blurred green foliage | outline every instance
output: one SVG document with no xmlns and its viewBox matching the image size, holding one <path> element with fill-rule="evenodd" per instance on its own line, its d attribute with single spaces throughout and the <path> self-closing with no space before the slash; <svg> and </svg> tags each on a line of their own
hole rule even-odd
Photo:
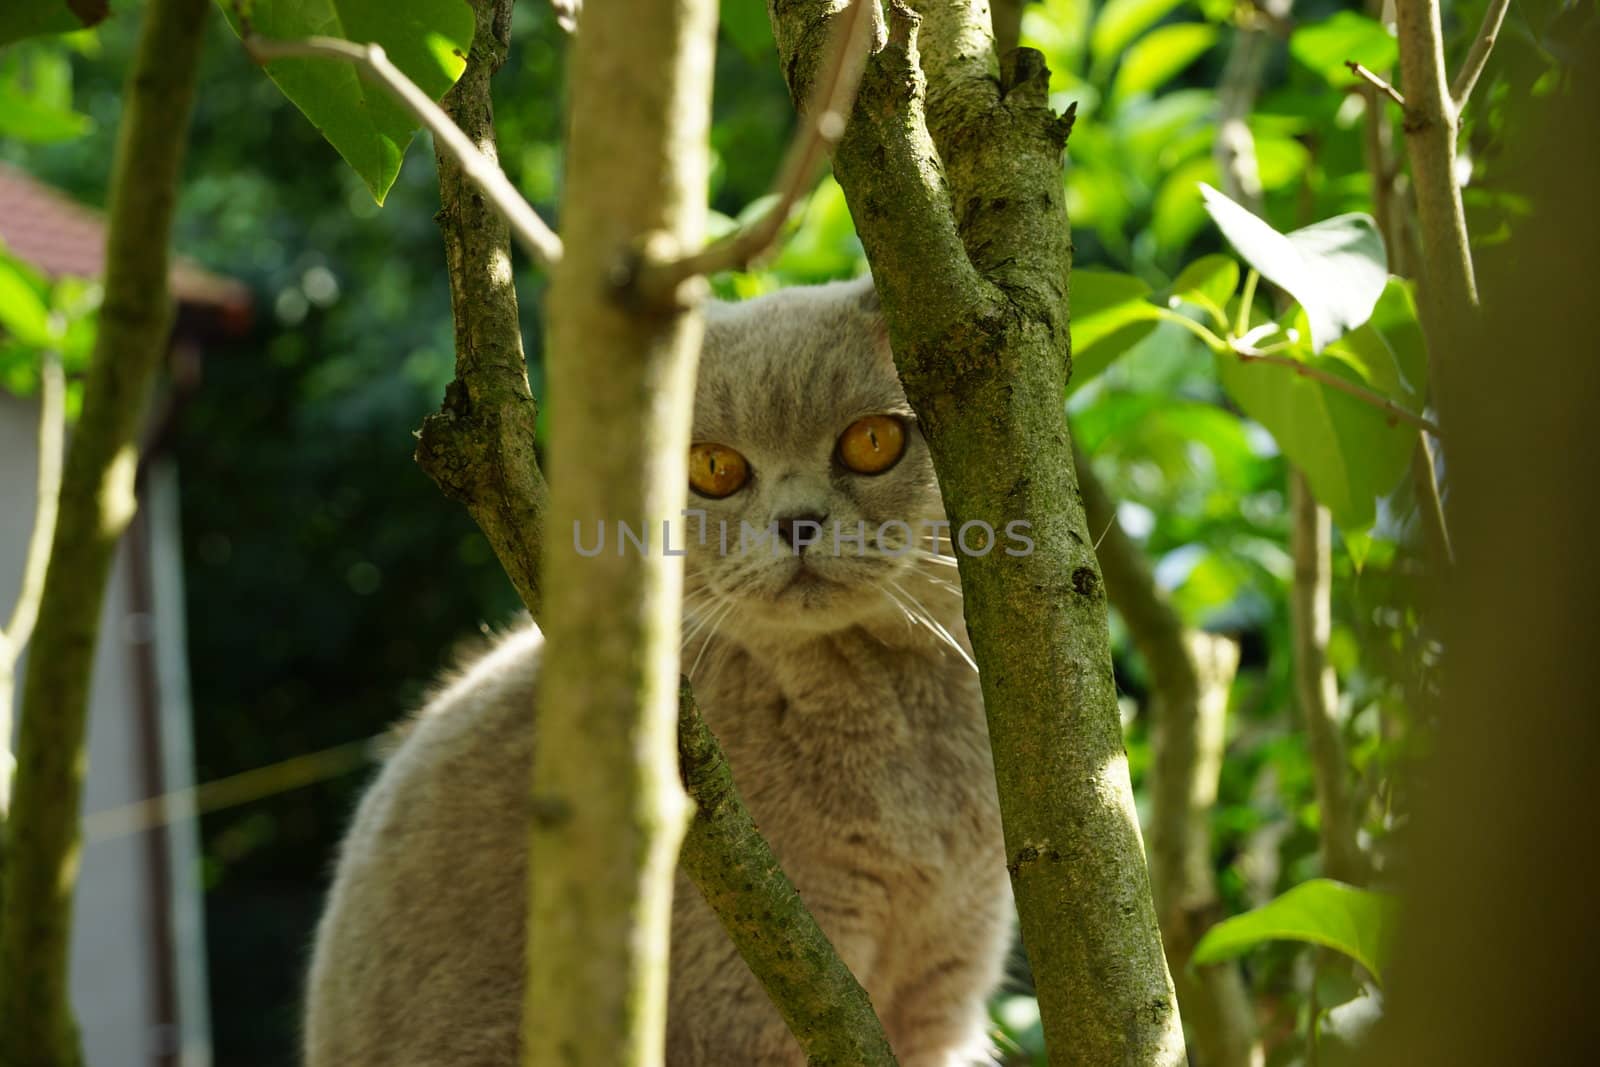
<svg viewBox="0 0 1600 1067">
<path fill-rule="evenodd" d="M 1023 40 L 1048 58 L 1057 108 L 1079 104 L 1064 180 L 1073 223 L 1075 376 L 1065 404 L 1079 444 L 1118 501 L 1121 522 L 1149 553 L 1157 580 L 1190 625 L 1234 635 L 1243 647 L 1211 833 L 1226 909 L 1240 913 L 1316 876 L 1318 812 L 1289 676 L 1287 455 L 1304 467 L 1341 522 L 1331 657 L 1339 675 L 1349 773 L 1364 804 L 1363 834 L 1388 879 L 1409 804 L 1394 771 L 1424 745 L 1437 648 L 1421 604 L 1422 550 L 1416 501 L 1404 471 L 1409 441 L 1374 412 L 1278 367 L 1241 365 L 1227 344 L 1257 329 L 1295 360 L 1321 362 L 1418 412 L 1425 382 L 1409 287 L 1378 274 L 1365 310 L 1332 309 L 1343 337 L 1314 337 L 1304 311 L 1241 282 L 1249 264 L 1265 268 L 1259 243 L 1211 224 L 1198 184 L 1221 184 L 1214 157 L 1222 68 L 1257 11 L 1247 0 L 1043 0 L 1025 8 Z M 177 248 L 210 268 L 247 281 L 259 307 L 251 333 L 205 352 L 203 385 L 187 397 L 172 447 L 180 463 L 199 779 L 212 779 L 378 732 L 416 701 L 462 640 L 512 619 L 517 603 L 481 536 L 411 463 L 412 433 L 452 375 L 452 338 L 429 143 L 420 136 L 400 167 L 404 128 L 319 133 L 248 59 L 222 19 L 214 19 L 178 216 Z M 364 779 L 354 775 L 209 815 L 203 822 L 216 1058 L 234 1067 L 292 1060 L 301 966 L 335 844 Z M 1365 124 L 1378 120 L 1399 143 L 1398 115 L 1369 115 L 1345 60 L 1385 73 L 1395 65 L 1394 38 L 1358 4 L 1304 0 L 1271 46 L 1249 125 L 1257 150 L 1266 222 L 1279 236 L 1340 214 L 1373 212 Z M 118 5 L 103 27 L 0 48 L 0 156 L 90 202 L 101 202 L 136 17 Z M 723 0 L 712 137 L 714 234 L 757 212 L 792 128 L 792 111 L 761 5 Z M 494 82 L 502 165 L 547 219 L 559 215 L 565 40 L 546 4 L 518 5 L 510 60 Z M 1509 95 L 1556 92 L 1570 5 L 1549 16 L 1516 10 L 1465 122 L 1468 218 L 1480 242 L 1499 240 L 1530 207 L 1496 187 L 1509 136 L 1500 106 Z M 1350 963 L 1275 942 L 1244 957 L 1276 1065 L 1300 1058 L 1322 1012 L 1353 1035 L 1374 1001 Z M 73 370 L 92 343 L 94 285 L 37 278 L 25 265 L 0 257 L 0 386 L 26 395 L 41 344 L 62 348 Z M 867 267 L 839 187 L 828 178 L 794 212 L 785 242 L 767 263 L 713 280 L 721 297 L 858 274 Z M 1007 1063 L 1043 1063 L 1037 1010 L 1022 964 L 992 1010 Z M 1147 670 L 1113 619 L 1131 765 L 1142 806 L 1148 765 Z M 531 379 L 540 392 L 542 277 L 517 261 Z M 1463 52 L 1485 3 L 1446 4 L 1452 61 Z M 1303 300 L 1342 294 L 1277 278 Z M 329 0 L 326 7 L 372 15 L 366 0 Z M 1387 262 L 1416 262 L 1408 234 Z M 0 16 L 0 41 L 22 34 Z"/>
</svg>

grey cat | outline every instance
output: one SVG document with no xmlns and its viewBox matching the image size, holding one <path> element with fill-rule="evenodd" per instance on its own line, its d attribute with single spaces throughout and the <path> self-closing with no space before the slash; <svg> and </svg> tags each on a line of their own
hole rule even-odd
<svg viewBox="0 0 1600 1067">
<path fill-rule="evenodd" d="M 1001 978 L 1012 913 L 986 727 L 975 669 L 970 665 L 955 561 L 919 535 L 943 515 L 929 456 L 899 384 L 869 281 L 790 289 L 744 303 L 711 306 L 699 376 L 691 464 L 691 523 L 687 543 L 683 666 L 692 674 L 703 715 L 722 743 L 746 803 L 809 907 L 871 997 L 902 1067 L 957 1067 L 987 1055 L 985 1000 Z M 306 1023 L 307 1067 L 511 1067 L 517 1062 L 526 881 L 525 818 L 541 637 L 531 626 L 505 640 L 428 704 L 363 801 L 344 845 L 311 966 Z M 672 1067 L 802 1067 L 801 1051 L 694 886 L 680 872 L 673 904 L 667 1063 Z"/>
</svg>

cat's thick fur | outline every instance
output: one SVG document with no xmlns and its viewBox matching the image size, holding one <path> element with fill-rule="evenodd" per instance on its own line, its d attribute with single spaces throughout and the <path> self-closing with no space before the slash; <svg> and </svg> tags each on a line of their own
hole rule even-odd
<svg viewBox="0 0 1600 1067">
<path fill-rule="evenodd" d="M 980 1061 L 986 1049 L 984 1001 L 998 981 L 1009 940 L 1011 907 L 987 737 L 976 674 L 967 662 L 955 567 L 873 535 L 883 521 L 943 518 L 927 449 L 913 425 L 904 458 L 887 473 L 862 477 L 840 467 L 834 448 L 841 431 L 860 416 L 888 412 L 910 418 L 868 286 L 856 283 L 794 289 L 710 311 L 698 387 L 694 437 L 741 451 L 754 473 L 748 486 L 723 500 L 690 499 L 706 511 L 706 545 L 688 535 L 684 665 L 692 672 L 704 716 L 722 743 L 745 801 L 810 908 L 873 1000 L 902 1067 L 948 1067 Z M 511 636 L 432 701 L 364 799 L 342 851 L 310 974 L 306 1037 L 307 1067 L 513 1067 L 517 1056 L 526 885 L 525 818 L 541 637 L 531 628 Z M 669 1067 L 800 1067 L 805 1058 L 694 886 L 679 875 L 673 907 L 668 1052 Z M 825 517 L 830 536 L 802 557 L 736 550 L 740 519 L 757 528 L 796 513 Z M 850 533 L 866 521 L 865 553 L 848 541 L 832 554 L 833 520 Z M 718 549 L 720 522 L 730 524 L 728 555 Z"/>
</svg>

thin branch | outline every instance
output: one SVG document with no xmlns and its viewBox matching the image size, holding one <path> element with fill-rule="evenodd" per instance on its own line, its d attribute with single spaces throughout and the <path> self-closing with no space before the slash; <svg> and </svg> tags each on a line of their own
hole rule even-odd
<svg viewBox="0 0 1600 1067">
<path fill-rule="evenodd" d="M 436 143 L 458 160 L 464 172 L 504 214 L 521 245 L 545 268 L 551 268 L 562 258 L 562 242 L 519 193 L 497 164 L 479 151 L 435 103 L 387 59 L 384 49 L 375 44 L 361 45 L 337 38 L 313 37 L 291 41 L 264 40 L 243 23 L 242 44 L 255 62 L 265 64 L 284 59 L 323 58 L 347 61 L 389 91 L 407 110 L 433 134 Z"/>
<path fill-rule="evenodd" d="M 40 420 L 38 434 L 38 460 L 34 520 L 18 597 L 7 625 L 1 632 L 13 660 L 29 640 L 37 617 L 57 514 L 61 481 L 65 423 L 64 406 L 65 383 L 60 354 L 46 349 L 41 356 Z M 9 723 L 9 704 L 0 707 L 0 723 Z M 0 730 L 0 751 L 9 744 L 9 730 Z"/>
<path fill-rule="evenodd" d="M 680 864 L 694 881 L 803 1048 L 810 1064 L 847 1064 L 862 1067 L 891 1067 L 896 1061 L 866 992 L 839 958 L 755 826 L 736 789 L 732 773 L 716 739 L 700 715 L 687 679 L 682 679 L 679 694 L 679 771 L 695 810 L 681 849 Z"/>
<path fill-rule="evenodd" d="M 446 496 L 464 504 L 534 619 L 541 620 L 543 532 L 550 494 L 536 456 L 537 406 L 528 378 L 511 257 L 510 226 L 497 204 L 481 196 L 462 164 L 438 142 L 436 148 L 440 209 L 437 216 L 449 279 L 455 347 L 455 372 L 439 411 L 426 417 L 417 436 L 416 461 Z M 438 104 L 484 158 L 498 159 L 490 79 L 503 63 L 510 45 L 511 0 L 473 0 L 476 30 L 462 75 Z"/>
<path fill-rule="evenodd" d="M 1451 86 L 1451 96 L 1458 115 L 1464 107 L 1485 67 L 1508 9 L 1510 0 L 1491 0 L 1482 23 L 1465 59 Z"/>
<path fill-rule="evenodd" d="M 1405 97 L 1385 79 L 1357 61 L 1347 60 L 1344 65 L 1355 75 L 1370 85 L 1375 89 L 1389 97 L 1392 101 L 1403 109 L 1406 105 Z"/>
<path fill-rule="evenodd" d="M 842 137 L 855 100 L 873 34 L 873 22 L 869 0 L 852 0 L 830 23 L 831 37 L 823 65 L 770 192 L 776 201 L 757 218 L 701 250 L 679 258 L 642 264 L 633 283 L 648 302 L 679 301 L 679 286 L 688 279 L 744 267 L 772 248 L 798 200 L 811 188 L 822 165 Z"/>
<path fill-rule="evenodd" d="M 1437 474 L 1433 448 L 1426 432 L 1419 432 L 1417 448 L 1413 451 L 1412 464 L 1413 481 L 1421 521 L 1436 573 L 1442 573 L 1455 562 L 1453 545 L 1445 515 Z"/>
<path fill-rule="evenodd" d="M 1324 875 L 1359 886 L 1367 880 L 1368 863 L 1359 846 L 1356 813 L 1347 783 L 1348 765 L 1339 729 L 1337 678 L 1327 655 L 1331 629 L 1331 522 L 1328 510 L 1318 504 L 1302 471 L 1290 470 L 1291 549 L 1295 568 L 1290 588 L 1291 633 L 1294 644 L 1293 677 L 1305 729 L 1321 823 L 1319 841 Z"/>
<path fill-rule="evenodd" d="M 1384 412 L 1394 422 L 1404 422 L 1440 437 L 1440 427 L 1433 421 L 1415 413 L 1376 392 L 1342 378 L 1318 367 L 1289 357 L 1251 347 L 1236 340 L 1229 343 L 1229 350 L 1243 361 L 1269 364 L 1288 368 L 1300 375 L 1341 391 Z"/>
</svg>

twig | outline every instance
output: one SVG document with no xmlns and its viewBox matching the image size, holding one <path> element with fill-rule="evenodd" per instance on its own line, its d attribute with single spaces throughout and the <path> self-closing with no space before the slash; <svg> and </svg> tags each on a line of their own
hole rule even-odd
<svg viewBox="0 0 1600 1067">
<path fill-rule="evenodd" d="M 1450 92 L 1457 113 L 1463 108 L 1485 67 L 1508 9 L 1510 0 L 1491 0 L 1483 21 L 1464 61 L 1451 86 Z"/>
<path fill-rule="evenodd" d="M 1350 60 L 1344 64 L 1352 73 L 1386 95 L 1395 103 L 1403 109 L 1406 105 L 1405 98 L 1386 80 L 1357 61 Z"/>
<path fill-rule="evenodd" d="M 7 625 L 1 632 L 13 657 L 28 643 L 37 617 L 57 514 L 61 480 L 64 438 L 64 375 L 59 354 L 46 349 L 41 358 L 40 421 L 38 435 L 38 466 L 34 520 L 17 600 Z M 0 705 L 0 721 L 8 721 L 10 707 Z M 0 731 L 0 749 L 9 743 L 9 731 Z"/>
<path fill-rule="evenodd" d="M 1300 375 L 1341 391 L 1386 413 L 1392 421 L 1402 421 L 1440 437 L 1440 427 L 1431 420 L 1417 414 L 1376 392 L 1342 378 L 1314 365 L 1266 351 L 1233 340 L 1228 343 L 1228 349 L 1242 361 L 1270 364 L 1288 368 Z"/>
<path fill-rule="evenodd" d="M 773 205 L 759 217 L 703 249 L 678 258 L 643 262 L 630 280 L 647 301 L 677 301 L 679 285 L 688 279 L 743 267 L 771 248 L 799 198 L 811 187 L 824 160 L 843 136 L 861 79 L 873 22 L 867 0 L 853 0 L 832 21 L 827 53 L 802 119 L 772 186 Z"/>
<path fill-rule="evenodd" d="M 262 65 L 284 59 L 323 58 L 347 61 L 385 88 L 433 134 L 436 143 L 458 160 L 465 174 L 503 212 L 520 244 L 546 269 L 553 267 L 562 258 L 561 240 L 534 211 L 497 164 L 478 150 L 434 101 L 388 60 L 384 50 L 377 44 L 361 45 L 337 38 L 313 37 L 288 42 L 260 38 L 242 21 L 242 43 L 253 60 Z"/>
</svg>

